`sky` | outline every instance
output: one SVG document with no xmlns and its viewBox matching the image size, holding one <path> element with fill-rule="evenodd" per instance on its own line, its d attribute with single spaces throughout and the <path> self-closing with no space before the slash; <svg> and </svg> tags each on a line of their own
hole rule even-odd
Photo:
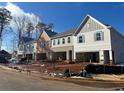
<svg viewBox="0 0 124 93">
<path fill-rule="evenodd" d="M 78 27 L 81 22 L 86 15 L 88 14 L 92 16 L 98 20 L 103 23 L 108 24 L 112 26 L 116 29 L 121 33 L 124 34 L 124 3 L 114 3 L 110 2 L 104 3 L 92 2 L 88 3 L 84 2 L 73 3 L 69 2 L 70 3 L 65 2 L 61 3 L 47 2 L 48 3 L 42 2 L 20 2 L 12 3 L 0 2 L 0 6 L 4 6 L 8 9 L 14 14 L 18 14 L 22 13 L 27 14 L 32 18 L 32 16 L 36 15 L 40 17 L 41 21 L 48 24 L 49 23 L 53 23 L 54 25 L 54 31 L 58 32 L 62 32 L 72 28 L 74 28 Z M 9 48 L 6 47 L 7 43 L 10 47 L 11 45 L 10 41 L 6 38 L 5 37 L 3 44 L 3 49 L 8 49 L 6 50 L 10 51 Z"/>
</svg>

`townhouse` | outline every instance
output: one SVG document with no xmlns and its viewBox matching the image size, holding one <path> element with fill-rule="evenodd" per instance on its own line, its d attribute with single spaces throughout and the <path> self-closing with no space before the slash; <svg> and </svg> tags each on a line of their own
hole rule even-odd
<svg viewBox="0 0 124 93">
<path fill-rule="evenodd" d="M 102 23 L 91 16 L 89 15 L 87 15 L 81 23 L 78 28 L 70 30 L 65 32 L 59 33 L 52 37 L 51 40 L 52 44 L 51 49 L 53 53 L 52 55 L 52 59 L 57 60 L 61 60 L 76 61 L 96 63 L 105 64 L 116 64 L 124 62 L 124 50 L 123 52 L 124 46 L 124 37 L 111 26 Z"/>
<path fill-rule="evenodd" d="M 20 59 L 24 57 L 28 57 L 28 59 L 33 60 L 34 58 L 34 56 L 35 50 L 34 50 L 36 46 L 35 47 L 36 40 L 32 38 L 24 37 L 22 37 L 19 44 L 17 51 L 18 57 L 18 59 Z"/>
<path fill-rule="evenodd" d="M 51 31 L 42 31 L 38 39 L 39 40 L 29 39 L 23 39 L 23 44 L 20 44 L 19 48 L 18 49 L 18 55 L 22 54 L 21 55 L 21 56 L 25 54 L 32 59 L 37 60 L 50 60 L 54 61 L 63 60 L 70 62 L 70 61 L 81 62 L 86 62 L 104 64 L 116 64 L 123 63 L 124 61 L 124 50 L 123 52 L 124 46 L 124 36 L 115 30 L 112 26 L 105 24 L 102 23 L 91 16 L 90 15 L 86 15 L 86 16 L 77 28 L 71 29 L 67 31 L 60 33 L 56 34 L 58 33 Z"/>
<path fill-rule="evenodd" d="M 41 31 L 39 36 L 38 39 L 35 39 L 26 37 L 22 37 L 21 41 L 18 48 L 18 58 L 21 59 L 22 57 L 26 57 L 30 60 L 35 60 L 35 61 L 39 60 L 37 61 L 42 60 L 50 60 L 51 53 L 50 46 L 51 48 L 50 44 L 51 46 L 50 37 L 51 37 L 56 34 L 58 33 L 55 32 L 46 30 L 46 31 L 44 30 L 42 31 Z"/>
<path fill-rule="evenodd" d="M 52 31 L 45 30 L 43 31 L 42 31 L 36 43 L 35 44 L 36 48 L 35 46 L 35 56 L 36 58 L 34 59 L 39 60 L 51 60 L 52 59 L 51 56 L 52 51 L 51 50 L 51 37 L 57 34 L 56 32 Z"/>
</svg>

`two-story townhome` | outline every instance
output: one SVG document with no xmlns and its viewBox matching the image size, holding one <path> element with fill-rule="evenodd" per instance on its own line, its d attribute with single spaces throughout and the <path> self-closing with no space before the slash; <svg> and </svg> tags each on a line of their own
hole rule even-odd
<svg viewBox="0 0 124 93">
<path fill-rule="evenodd" d="M 36 46 L 36 53 L 35 51 L 36 56 L 36 60 L 51 60 L 51 52 L 52 54 L 51 49 L 51 37 L 57 34 L 56 32 L 47 30 L 43 30 L 40 35 L 37 41 Z"/>
<path fill-rule="evenodd" d="M 70 29 L 70 30 L 60 33 L 57 34 L 52 37 L 51 36 L 51 40 L 52 44 L 51 42 L 52 46 L 51 44 L 52 56 L 52 60 L 71 60 L 75 57 L 73 57 L 74 47 L 74 39 L 73 41 L 75 31 L 77 30 L 75 29 Z"/>
<path fill-rule="evenodd" d="M 19 59 L 23 57 L 27 57 L 29 60 L 33 60 L 37 61 L 42 60 L 50 60 L 51 53 L 50 44 L 51 46 L 50 37 L 51 37 L 56 34 L 58 33 L 52 31 L 46 30 L 44 30 L 42 31 L 41 32 L 38 39 L 34 40 L 36 39 L 26 37 L 22 37 L 21 41 L 18 48 L 18 57 Z"/>
<path fill-rule="evenodd" d="M 78 28 L 68 31 L 56 34 L 56 35 L 51 38 L 52 44 L 51 49 L 53 53 L 52 54 L 52 59 L 57 60 L 61 60 L 76 61 L 87 62 L 91 62 L 105 64 L 116 64 L 124 62 L 124 50 L 123 52 L 124 46 L 124 36 L 123 36 L 112 27 L 113 26 L 106 25 L 97 20 L 89 15 L 87 15 L 81 23 Z"/>
<path fill-rule="evenodd" d="M 35 46 L 36 45 L 34 45 L 36 41 L 34 40 L 36 39 L 26 37 L 22 37 L 22 38 L 19 44 L 17 54 L 18 52 L 18 57 L 19 59 L 23 57 L 29 57 L 27 58 L 31 60 L 34 59 L 34 53 L 35 49 L 34 51 Z"/>
</svg>

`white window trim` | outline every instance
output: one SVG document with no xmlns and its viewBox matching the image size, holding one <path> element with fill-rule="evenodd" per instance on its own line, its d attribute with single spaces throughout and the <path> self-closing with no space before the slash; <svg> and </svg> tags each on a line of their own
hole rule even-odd
<svg viewBox="0 0 124 93">
<path fill-rule="evenodd" d="M 53 41 L 53 45 L 56 45 L 56 40 L 54 39 Z"/>
<path fill-rule="evenodd" d="M 65 38 L 62 38 L 62 44 L 66 44 L 65 43 Z M 64 39 L 64 43 L 63 42 Z"/>
<path fill-rule="evenodd" d="M 71 37 L 69 37 L 67 37 L 67 40 L 68 43 L 72 43 L 71 42 Z M 70 38 L 70 42 L 69 42 L 68 41 L 69 41 L 69 38 Z"/>
<path fill-rule="evenodd" d="M 94 38 L 96 42 L 99 41 L 103 41 L 104 39 L 104 35 L 103 31 L 97 31 L 99 32 L 95 32 Z M 97 34 L 100 33 L 101 39 L 102 40 L 97 40 Z"/>
<path fill-rule="evenodd" d="M 61 41 L 59 37 L 57 40 L 57 45 L 60 45 L 60 41 Z M 59 43 L 58 44 L 58 42 L 59 42 Z"/>
<path fill-rule="evenodd" d="M 79 35 L 77 41 L 78 39 L 78 43 L 85 43 L 85 35 Z M 79 42 L 79 37 L 82 37 L 82 42 Z"/>
</svg>

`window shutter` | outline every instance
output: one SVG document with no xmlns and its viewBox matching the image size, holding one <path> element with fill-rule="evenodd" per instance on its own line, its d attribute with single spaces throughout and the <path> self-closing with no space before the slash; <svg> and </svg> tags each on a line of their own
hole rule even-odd
<svg viewBox="0 0 124 93">
<path fill-rule="evenodd" d="M 77 38 L 77 43 L 79 43 L 79 35 Z"/>
<path fill-rule="evenodd" d="M 94 33 L 94 41 L 96 41 L 96 33 Z"/>
<path fill-rule="evenodd" d="M 83 35 L 83 41 L 85 44 L 85 35 Z"/>
<path fill-rule="evenodd" d="M 104 40 L 104 34 L 105 33 L 101 32 L 102 36 L 102 40 Z"/>
</svg>

